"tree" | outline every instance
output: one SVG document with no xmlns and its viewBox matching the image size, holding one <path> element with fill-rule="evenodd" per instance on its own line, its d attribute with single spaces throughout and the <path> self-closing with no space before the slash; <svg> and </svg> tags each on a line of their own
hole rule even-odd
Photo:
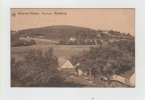
<svg viewBox="0 0 145 100">
<path fill-rule="evenodd" d="M 97 40 L 97 44 L 102 44 L 101 40 Z"/>
<path fill-rule="evenodd" d="M 81 39 L 81 40 L 78 41 L 80 45 L 86 45 L 86 42 L 85 41 Z"/>
<path fill-rule="evenodd" d="M 31 39 L 29 43 L 31 44 L 29 45 L 35 45 L 36 44 L 35 40 Z"/>
<path fill-rule="evenodd" d="M 91 40 L 87 40 L 87 44 L 86 42 L 87 45 L 92 45 L 92 44 Z"/>
<path fill-rule="evenodd" d="M 66 44 L 71 45 L 77 45 L 77 41 L 76 40 L 74 41 L 70 41 Z"/>
<path fill-rule="evenodd" d="M 71 58 L 71 60 L 70 60 L 73 65 L 75 65 L 79 62 L 80 56 L 78 55 L 72 55 Z"/>
<path fill-rule="evenodd" d="M 17 74 L 18 80 L 25 80 L 24 84 L 25 83 L 27 83 L 30 81 L 26 79 L 29 77 L 31 77 L 31 81 L 33 81 L 37 83 L 42 82 L 49 82 L 52 77 L 59 76 L 60 74 L 61 73 L 57 70 L 58 64 L 58 60 L 56 56 L 54 56 L 53 51 L 53 49 L 51 48 L 47 50 L 43 56 L 43 52 L 40 50 L 35 50 L 33 49 L 30 51 L 28 53 L 24 58 L 25 58 L 24 61 L 20 62 L 21 63 L 15 62 L 15 67 L 13 64 L 12 68 L 12 72 L 14 72 L 16 76 Z M 14 62 L 14 60 L 11 61 Z"/>
<path fill-rule="evenodd" d="M 61 45 L 66 45 L 66 41 L 62 40 L 60 40 L 59 43 Z"/>
<path fill-rule="evenodd" d="M 96 62 L 90 59 L 84 59 L 83 63 L 82 61 L 81 64 L 82 66 L 89 71 L 89 75 L 91 79 L 92 74 L 91 71 L 95 66 L 96 63 L 94 63 Z"/>
<path fill-rule="evenodd" d="M 92 39 L 92 43 L 90 44 L 95 45 L 96 44 L 94 39 Z"/>
</svg>

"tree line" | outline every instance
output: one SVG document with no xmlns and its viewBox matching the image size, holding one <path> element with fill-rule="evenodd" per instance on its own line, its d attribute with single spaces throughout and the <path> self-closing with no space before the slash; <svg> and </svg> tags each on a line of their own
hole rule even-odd
<svg viewBox="0 0 145 100">
<path fill-rule="evenodd" d="M 81 39 L 79 40 L 72 41 L 66 40 L 61 40 L 59 41 L 59 45 L 96 45 L 96 42 L 98 44 L 102 44 L 101 40 L 97 39 L 95 44 L 95 40 L 94 39 L 85 41 L 86 40 Z"/>
<path fill-rule="evenodd" d="M 11 47 L 25 46 L 34 45 L 36 44 L 35 40 L 31 39 L 30 41 L 22 40 L 19 39 L 19 34 L 15 33 L 17 34 L 11 34 Z"/>
</svg>

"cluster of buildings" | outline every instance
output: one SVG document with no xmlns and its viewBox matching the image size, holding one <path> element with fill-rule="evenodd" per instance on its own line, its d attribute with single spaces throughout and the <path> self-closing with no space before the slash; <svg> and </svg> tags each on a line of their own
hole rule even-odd
<svg viewBox="0 0 145 100">
<path fill-rule="evenodd" d="M 123 39 L 134 39 L 134 36 L 131 36 L 128 32 L 128 34 L 117 32 L 119 31 L 111 31 L 113 30 L 108 31 L 105 30 L 101 32 L 104 33 L 110 38 Z"/>
<path fill-rule="evenodd" d="M 81 69 L 77 69 L 75 68 L 81 64 L 79 63 L 78 63 L 75 65 L 74 65 L 68 60 L 63 57 L 58 57 L 58 61 L 59 65 L 58 70 L 62 71 L 63 72 L 68 72 L 72 74 L 72 75 L 76 74 L 74 75 L 81 76 L 85 74 L 86 76 L 87 73 L 82 71 Z M 127 71 L 124 73 L 119 75 L 115 74 L 111 76 L 110 75 L 110 80 L 114 81 L 119 82 L 128 86 L 134 87 L 135 85 L 135 70 L 129 70 L 131 71 Z M 104 78 L 102 79 L 107 80 L 107 77 L 104 75 L 99 78 Z"/>
<path fill-rule="evenodd" d="M 108 39 L 110 42 L 124 40 L 133 40 L 136 38 L 128 33 L 128 34 L 117 32 L 119 31 L 109 31 L 103 30 L 105 31 L 98 32 L 96 33 L 96 37 L 84 39 L 84 40 L 87 44 L 88 41 L 92 42 L 92 41 L 96 42 L 94 43 L 97 44 L 96 40 L 97 41 L 98 38 L 101 42 L 104 42 L 103 38 L 104 39 Z M 72 42 L 77 41 L 77 38 L 76 37 L 72 37 L 68 40 Z"/>
</svg>

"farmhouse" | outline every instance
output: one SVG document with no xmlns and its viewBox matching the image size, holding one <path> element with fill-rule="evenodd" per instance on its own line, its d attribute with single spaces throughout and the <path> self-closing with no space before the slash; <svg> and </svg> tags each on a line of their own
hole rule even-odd
<svg viewBox="0 0 145 100">
<path fill-rule="evenodd" d="M 135 71 L 133 70 L 128 70 L 130 71 L 126 71 L 125 73 L 117 75 L 117 74 L 112 75 L 110 78 L 110 80 L 114 80 L 122 83 L 128 86 L 134 87 L 135 85 Z"/>
<path fill-rule="evenodd" d="M 74 41 L 72 42 L 76 41 L 76 38 L 75 37 L 71 37 L 70 40 L 70 41 Z"/>
<path fill-rule="evenodd" d="M 134 87 L 135 85 L 135 69 L 131 69 L 131 70 L 125 72 L 121 74 L 113 74 L 112 76 L 108 76 L 107 74 L 100 75 L 102 76 L 100 78 L 107 81 L 109 78 L 110 82 L 110 83 L 115 81 L 125 85 L 128 86 Z M 109 60 L 105 68 L 101 69 L 101 70 L 105 71 L 106 70 L 110 70 L 110 69 L 112 65 L 113 60 Z"/>
<path fill-rule="evenodd" d="M 126 82 L 125 84 L 131 86 L 135 86 L 135 70 L 134 69 L 127 71 L 124 73 L 119 75 L 125 78 L 129 83 Z"/>
<path fill-rule="evenodd" d="M 75 69 L 75 68 L 71 63 L 71 62 L 63 57 L 58 57 L 58 62 L 59 68 L 61 71 L 65 71 L 66 73 L 66 71 L 71 72 L 76 72 Z"/>
</svg>

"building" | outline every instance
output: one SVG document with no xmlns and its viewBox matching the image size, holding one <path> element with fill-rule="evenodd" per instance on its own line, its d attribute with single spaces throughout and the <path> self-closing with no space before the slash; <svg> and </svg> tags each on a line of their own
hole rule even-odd
<svg viewBox="0 0 145 100">
<path fill-rule="evenodd" d="M 76 39 L 75 37 L 71 37 L 70 40 L 71 41 L 73 42 L 77 40 Z"/>
<path fill-rule="evenodd" d="M 125 72 L 121 74 L 113 74 L 112 76 L 108 76 L 108 74 L 104 74 L 100 76 L 102 77 L 99 77 L 104 80 L 108 81 L 109 78 L 110 84 L 111 84 L 115 83 L 113 82 L 120 83 L 125 86 L 127 86 L 134 87 L 135 85 L 135 69 L 131 69 L 131 70 Z M 109 60 L 105 68 L 101 69 L 101 70 L 105 71 L 106 70 L 110 70 L 110 69 L 112 65 L 113 60 Z"/>
<path fill-rule="evenodd" d="M 134 87 L 135 85 L 135 70 L 134 69 L 127 71 L 124 73 L 119 75 L 125 78 L 128 82 L 125 83 L 126 85 Z"/>
<path fill-rule="evenodd" d="M 129 79 L 129 83 L 130 81 L 129 85 L 134 87 L 135 85 L 135 74 L 134 72 L 130 78 Z"/>
<path fill-rule="evenodd" d="M 101 34 L 99 33 L 98 32 L 97 37 L 101 37 Z"/>
<path fill-rule="evenodd" d="M 114 80 L 119 82 L 127 86 L 134 87 L 135 85 L 135 71 L 133 70 L 128 70 L 130 71 L 126 71 L 125 73 L 117 75 L 117 74 L 112 75 L 110 78 L 110 80 Z"/>
<path fill-rule="evenodd" d="M 103 33 L 108 34 L 108 31 L 107 30 L 103 30 Z"/>
<path fill-rule="evenodd" d="M 75 68 L 71 63 L 71 62 L 63 57 L 58 57 L 58 62 L 59 68 L 58 69 L 65 72 L 76 72 Z"/>
<path fill-rule="evenodd" d="M 109 37 L 114 38 L 120 38 L 121 35 L 120 32 L 115 31 L 109 35 L 111 36 Z"/>
</svg>

